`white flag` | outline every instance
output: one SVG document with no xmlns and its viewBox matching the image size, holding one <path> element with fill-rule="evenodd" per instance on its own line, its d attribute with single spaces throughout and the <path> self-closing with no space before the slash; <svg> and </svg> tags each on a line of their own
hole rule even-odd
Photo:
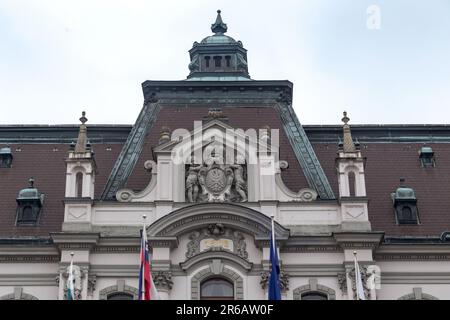
<svg viewBox="0 0 450 320">
<path fill-rule="evenodd" d="M 357 260 L 356 256 L 356 252 L 354 253 L 355 273 L 355 278 L 356 290 L 357 300 L 365 300 L 365 295 L 362 281 L 361 274 Z"/>
<path fill-rule="evenodd" d="M 67 295 L 67 299 L 70 300 L 75 300 L 74 283 L 73 264 L 73 260 L 72 258 L 69 268 L 69 272 L 67 282 L 67 288 L 68 290 Z"/>
</svg>

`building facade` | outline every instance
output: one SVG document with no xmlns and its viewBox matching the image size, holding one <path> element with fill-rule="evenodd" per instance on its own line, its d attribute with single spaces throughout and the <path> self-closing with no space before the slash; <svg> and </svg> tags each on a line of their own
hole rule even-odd
<svg viewBox="0 0 450 320">
<path fill-rule="evenodd" d="M 211 28 L 213 34 L 194 44 L 190 51 L 189 76 L 183 81 L 147 81 L 143 82 L 144 105 L 133 126 L 89 126 L 84 111 L 79 126 L 0 126 L 0 299 L 66 299 L 68 267 L 73 253 L 76 297 L 83 300 L 111 299 L 137 299 L 140 231 L 145 224 L 151 252 L 152 276 L 162 299 L 267 299 L 271 221 L 273 217 L 281 267 L 282 299 L 295 300 L 320 299 L 355 299 L 355 253 L 361 267 L 366 299 L 450 299 L 450 183 L 450 128 L 446 126 L 360 125 L 351 127 L 345 111 L 342 126 L 301 126 L 292 105 L 293 84 L 288 81 L 250 79 L 246 51 L 242 43 L 226 35 L 227 27 L 219 13 Z"/>
</svg>

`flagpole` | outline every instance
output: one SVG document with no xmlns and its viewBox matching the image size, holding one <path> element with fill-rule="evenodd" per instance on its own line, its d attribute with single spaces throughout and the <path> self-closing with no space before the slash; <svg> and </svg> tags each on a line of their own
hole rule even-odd
<svg viewBox="0 0 450 320">
<path fill-rule="evenodd" d="M 142 215 L 143 221 L 143 225 L 141 237 L 142 244 L 141 247 L 141 255 L 143 254 L 142 251 L 143 249 L 145 253 L 146 247 L 146 218 L 147 218 L 146 214 L 144 214 Z M 141 300 L 146 300 L 144 299 L 145 289 L 145 276 L 143 273 L 141 280 L 141 290 L 140 297 L 141 295 Z"/>
<path fill-rule="evenodd" d="M 271 230 L 273 242 L 273 249 L 275 253 L 276 251 L 276 245 L 275 240 L 274 223 L 274 216 L 275 215 L 271 214 Z"/>
<path fill-rule="evenodd" d="M 271 218 L 271 234 L 270 253 L 271 269 L 269 277 L 269 281 L 268 298 L 270 300 L 281 300 L 281 294 L 279 280 L 279 276 L 280 272 L 279 267 L 278 255 L 276 243 L 275 234 L 274 216 L 272 213 Z"/>
</svg>

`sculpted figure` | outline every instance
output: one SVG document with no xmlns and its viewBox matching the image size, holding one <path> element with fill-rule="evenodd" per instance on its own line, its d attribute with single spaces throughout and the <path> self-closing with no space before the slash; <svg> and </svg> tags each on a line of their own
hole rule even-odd
<svg viewBox="0 0 450 320">
<path fill-rule="evenodd" d="M 243 165 L 238 164 L 230 165 L 230 167 L 234 169 L 234 180 L 236 192 L 241 196 L 241 202 L 243 202 L 247 201 L 246 188 L 247 188 L 246 183 L 244 176 L 244 169 Z"/>
<path fill-rule="evenodd" d="M 198 71 L 199 69 L 199 56 L 197 55 L 195 55 L 192 60 L 189 64 L 188 67 L 191 72 Z"/>
<path fill-rule="evenodd" d="M 189 167 L 187 176 L 186 181 L 186 186 L 185 186 L 187 193 L 189 203 L 190 202 L 195 202 L 197 201 L 199 188 L 198 183 L 198 171 L 203 167 L 200 165 L 196 166 L 192 163 Z"/>
</svg>

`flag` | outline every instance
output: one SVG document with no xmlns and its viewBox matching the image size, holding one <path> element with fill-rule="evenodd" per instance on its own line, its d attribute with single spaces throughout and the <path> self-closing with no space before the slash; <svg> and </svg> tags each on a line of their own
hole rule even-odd
<svg viewBox="0 0 450 320">
<path fill-rule="evenodd" d="M 69 272 L 67 280 L 67 300 L 75 300 L 74 285 L 73 263 L 73 256 L 72 256 L 69 268 Z"/>
<path fill-rule="evenodd" d="M 281 292 L 279 280 L 280 273 L 280 269 L 278 259 L 275 236 L 274 225 L 274 221 L 272 216 L 271 221 L 271 229 L 272 227 L 271 233 L 270 250 L 270 254 L 271 270 L 269 278 L 269 282 L 268 299 L 271 300 L 281 300 Z"/>
<path fill-rule="evenodd" d="M 146 236 L 146 228 L 144 223 L 144 227 L 141 233 L 141 238 L 140 261 L 139 284 L 139 293 L 138 300 L 158 300 L 160 299 L 158 291 L 157 291 L 152 278 L 150 268 L 150 262 L 149 253 Z"/>
<path fill-rule="evenodd" d="M 356 255 L 356 250 L 354 253 L 355 274 L 356 294 L 357 301 L 358 300 L 365 300 L 365 295 L 360 271 L 359 266 Z"/>
</svg>

